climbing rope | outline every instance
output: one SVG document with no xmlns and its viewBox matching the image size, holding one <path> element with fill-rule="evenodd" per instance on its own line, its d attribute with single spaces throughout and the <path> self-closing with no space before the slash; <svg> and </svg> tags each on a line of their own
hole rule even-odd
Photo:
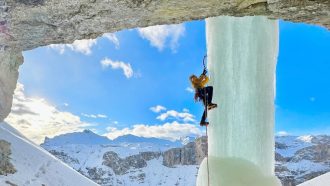
<svg viewBox="0 0 330 186">
<path fill-rule="evenodd" d="M 209 149 L 208 145 L 209 147 L 208 142 L 208 125 L 205 125 L 206 129 L 206 138 L 207 142 L 206 140 L 207 146 L 208 148 L 206 154 L 207 152 L 206 156 L 207 154 L 207 170 L 208 182 L 208 186 L 210 186 L 210 180 L 209 171 L 210 173 L 209 168 L 209 162 L 208 149 Z M 206 89 L 204 89 L 204 98 L 205 114 L 205 118 L 207 118 L 208 114 L 207 102 L 207 98 Z"/>
<path fill-rule="evenodd" d="M 208 186 L 210 186 L 210 180 L 209 171 L 210 173 L 209 168 L 209 162 L 208 149 L 207 152 L 207 170 L 208 182 Z M 208 145 L 208 131 L 207 130 L 208 126 L 206 126 L 206 131 L 207 143 L 207 147 Z"/>
<path fill-rule="evenodd" d="M 207 170 L 208 182 L 208 186 L 210 186 L 209 166 L 209 160 L 208 151 L 209 147 L 208 142 L 208 125 L 204 125 L 206 126 L 206 133 L 207 143 L 206 141 L 208 149 L 207 150 Z M 204 100 L 205 110 L 205 116 L 207 119 L 208 115 L 208 111 L 207 104 L 208 106 L 207 99 L 207 93 L 205 88 L 204 90 L 204 98 L 205 102 Z M 203 72 L 206 72 L 207 74 L 207 68 L 205 63 L 206 61 L 207 55 L 204 55 L 203 62 L 203 68 L 204 66 Z"/>
</svg>

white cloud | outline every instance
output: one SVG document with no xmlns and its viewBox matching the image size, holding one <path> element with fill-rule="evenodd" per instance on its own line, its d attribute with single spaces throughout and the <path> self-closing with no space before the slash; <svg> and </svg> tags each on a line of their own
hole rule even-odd
<svg viewBox="0 0 330 186">
<path fill-rule="evenodd" d="M 95 45 L 97 44 L 97 43 L 96 39 L 88 39 L 84 40 L 77 40 L 75 41 L 71 44 L 52 44 L 48 46 L 50 48 L 56 50 L 61 54 L 62 54 L 68 49 L 72 50 L 73 51 L 81 53 L 85 55 L 90 55 L 92 52 L 91 48 Z"/>
<path fill-rule="evenodd" d="M 20 131 L 26 136 L 33 141 L 38 144 L 42 142 L 46 136 L 51 137 L 62 134 L 70 132 L 81 131 L 86 127 L 91 126 L 91 124 L 81 121 L 79 116 L 77 116 L 69 112 L 64 112 L 59 110 L 53 105 L 47 102 L 45 99 L 29 97 L 24 94 L 24 87 L 22 84 L 18 83 L 14 94 L 12 110 L 9 116 L 4 120 Z"/>
<path fill-rule="evenodd" d="M 96 119 L 97 118 L 105 118 L 109 117 L 103 114 L 89 114 L 81 113 L 81 115 L 88 118 L 92 118 Z"/>
<path fill-rule="evenodd" d="M 159 120 L 163 121 L 170 118 L 170 119 L 174 119 L 181 120 L 185 122 L 195 122 L 194 116 L 195 118 L 195 116 L 189 113 L 185 112 L 181 113 L 174 110 L 170 110 L 165 113 L 163 113 L 156 118 L 156 119 L 160 119 Z"/>
<path fill-rule="evenodd" d="M 66 46 L 65 44 L 52 44 L 48 46 L 48 47 L 57 51 L 61 54 L 63 54 L 65 52 Z"/>
<path fill-rule="evenodd" d="M 190 88 L 192 87 L 187 87 L 186 90 L 187 91 L 191 93 L 194 93 L 195 92 L 194 89 Z"/>
<path fill-rule="evenodd" d="M 131 78 L 133 75 L 133 70 L 130 64 L 129 63 L 125 63 L 121 61 L 113 61 L 110 59 L 106 58 L 104 59 L 100 62 L 102 66 L 103 69 L 104 67 L 104 69 L 109 67 L 110 65 L 112 69 L 122 69 L 124 74 L 126 77 L 127 78 Z"/>
<path fill-rule="evenodd" d="M 175 141 L 173 140 L 178 140 L 183 137 L 190 136 L 200 136 L 202 135 L 202 131 L 195 125 L 189 124 L 184 123 L 184 124 L 179 123 L 175 121 L 175 122 L 170 123 L 166 123 L 162 125 L 151 125 L 139 124 L 135 125 L 131 128 L 124 128 L 119 130 L 119 129 L 112 127 L 107 127 L 108 133 L 104 134 L 106 136 L 110 138 L 110 139 L 114 139 L 120 136 L 130 134 L 142 137 L 153 137 L 170 140 Z"/>
<path fill-rule="evenodd" d="M 108 40 L 114 44 L 116 49 L 119 49 L 120 45 L 119 39 L 117 38 L 116 34 L 112 33 L 107 33 L 102 36 L 108 39 Z"/>
<path fill-rule="evenodd" d="M 138 28 L 138 32 L 141 37 L 145 39 L 149 40 L 150 44 L 155 47 L 160 51 L 162 51 L 168 44 L 170 48 L 171 48 L 173 52 L 175 52 L 178 46 L 178 42 L 181 36 L 183 36 L 185 32 L 185 26 L 182 24 L 178 24 L 174 25 L 164 25 L 152 26 L 144 28 Z"/>
<path fill-rule="evenodd" d="M 166 110 L 166 108 L 164 106 L 158 105 L 157 106 L 151 107 L 150 110 L 156 113 L 158 113 L 162 111 L 162 110 Z"/>
<path fill-rule="evenodd" d="M 280 131 L 278 132 L 277 132 L 276 136 L 289 136 L 290 134 L 288 132 L 284 131 Z"/>
<path fill-rule="evenodd" d="M 184 107 L 183 112 L 189 112 L 189 109 L 185 108 Z"/>
<path fill-rule="evenodd" d="M 107 118 L 107 116 L 103 114 L 98 114 L 97 116 L 100 118 Z"/>
<path fill-rule="evenodd" d="M 63 103 L 64 106 L 67 107 L 70 105 L 67 103 Z"/>
</svg>

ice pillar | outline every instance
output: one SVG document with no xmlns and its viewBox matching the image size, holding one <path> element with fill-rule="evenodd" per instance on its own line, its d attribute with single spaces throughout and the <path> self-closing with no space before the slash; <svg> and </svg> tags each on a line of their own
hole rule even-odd
<svg viewBox="0 0 330 186">
<path fill-rule="evenodd" d="M 197 186 L 276 186 L 281 184 L 274 175 L 274 115 L 275 73 L 278 51 L 278 21 L 268 19 L 264 17 L 245 17 L 241 18 L 227 17 L 207 18 L 206 25 L 208 67 L 211 78 L 210 85 L 214 86 L 214 102 L 218 104 L 218 108 L 209 112 L 209 116 L 210 126 L 208 127 L 209 139 L 209 162 L 205 158 L 199 170 L 197 181 Z"/>
</svg>

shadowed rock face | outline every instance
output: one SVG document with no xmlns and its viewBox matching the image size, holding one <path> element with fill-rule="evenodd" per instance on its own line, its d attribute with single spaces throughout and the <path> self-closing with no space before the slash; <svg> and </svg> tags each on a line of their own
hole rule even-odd
<svg viewBox="0 0 330 186">
<path fill-rule="evenodd" d="M 112 151 L 108 151 L 110 152 L 106 152 L 103 156 L 103 165 L 110 167 L 114 172 L 117 175 L 122 175 L 126 173 L 130 169 L 139 169 L 147 166 L 147 161 L 148 161 L 155 158 L 159 158 L 162 154 L 159 152 L 142 152 L 136 155 L 129 156 L 125 158 L 120 158 L 117 153 L 116 153 Z"/>
<path fill-rule="evenodd" d="M 18 69 L 19 67 L 23 62 L 22 52 L 12 51 L 7 51 L 5 52 L 0 52 L 0 122 L 10 113 L 11 109 L 12 102 L 14 90 L 16 87 L 16 85 L 18 77 Z"/>
<path fill-rule="evenodd" d="M 3 175 L 14 174 L 16 171 L 15 167 L 11 164 L 10 159 L 11 152 L 10 145 L 10 143 L 6 142 L 8 141 L 0 140 L 0 175 Z"/>
<path fill-rule="evenodd" d="M 33 6 L 44 5 L 44 0 L 13 0 L 17 3 L 20 3 L 26 5 Z"/>
<path fill-rule="evenodd" d="M 156 0 L 107 0 L 107 1 L 95 0 L 0 0 L 0 55 L 1 59 L 0 64 L 1 69 L 11 69 L 6 72 L 9 76 L 2 77 L 0 72 L 0 95 L 6 95 L 0 97 L 0 122 L 9 114 L 11 105 L 13 92 L 16 85 L 19 64 L 23 62 L 21 58 L 21 51 L 29 50 L 41 46 L 58 43 L 72 43 L 74 40 L 96 38 L 104 33 L 114 32 L 124 29 L 162 24 L 180 23 L 186 21 L 202 19 L 209 17 L 222 15 L 239 16 L 244 16 L 263 15 L 275 19 L 279 18 L 296 22 L 303 22 L 322 25 L 330 29 L 330 0 L 168 0 L 164 1 Z M 9 54 L 14 58 L 2 58 L 1 56 L 8 56 Z"/>
<path fill-rule="evenodd" d="M 206 156 L 207 154 L 207 139 L 204 135 L 204 137 L 198 138 L 195 142 L 191 142 L 181 148 L 173 148 L 168 150 L 163 153 L 163 165 L 169 167 L 174 167 L 177 165 L 199 165 Z"/>
</svg>

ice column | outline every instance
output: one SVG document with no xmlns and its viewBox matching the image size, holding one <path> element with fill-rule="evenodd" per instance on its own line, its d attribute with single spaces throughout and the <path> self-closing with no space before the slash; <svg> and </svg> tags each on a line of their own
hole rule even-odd
<svg viewBox="0 0 330 186">
<path fill-rule="evenodd" d="M 199 170 L 197 181 L 198 186 L 208 185 L 215 186 L 273 186 L 282 185 L 274 175 L 274 113 L 275 73 L 278 51 L 278 21 L 268 19 L 264 17 L 244 17 L 240 18 L 228 17 L 207 18 L 206 25 L 208 67 L 211 78 L 210 85 L 214 86 L 214 102 L 218 104 L 218 108 L 209 112 L 209 116 L 210 126 L 208 127 L 209 137 L 209 161 L 204 159 Z"/>
</svg>

